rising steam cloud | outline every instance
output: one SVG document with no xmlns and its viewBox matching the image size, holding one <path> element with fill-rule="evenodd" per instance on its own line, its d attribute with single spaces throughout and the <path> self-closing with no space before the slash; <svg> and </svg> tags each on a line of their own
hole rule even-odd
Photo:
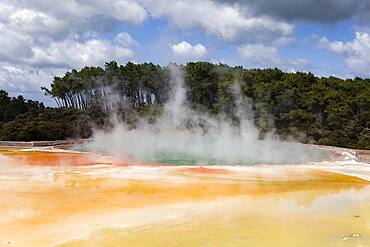
<svg viewBox="0 0 370 247">
<path fill-rule="evenodd" d="M 323 153 L 317 149 L 298 143 L 291 143 L 279 141 L 277 137 L 272 134 L 268 135 L 264 140 L 259 140 L 259 131 L 253 123 L 253 113 L 247 99 L 243 97 L 237 83 L 231 88 L 235 99 L 236 109 L 234 113 L 239 119 L 239 124 L 235 125 L 224 115 L 213 116 L 197 112 L 189 108 L 186 101 L 186 92 L 183 73 L 179 67 L 170 66 L 172 90 L 169 100 L 164 106 L 164 110 L 154 123 L 150 124 L 146 121 L 141 121 L 135 129 L 129 128 L 123 123 L 117 123 L 110 132 L 95 131 L 92 142 L 87 144 L 88 150 L 109 152 L 125 160 L 140 162 L 152 162 L 176 164 L 236 164 L 281 163 L 304 162 L 323 158 Z"/>
</svg>

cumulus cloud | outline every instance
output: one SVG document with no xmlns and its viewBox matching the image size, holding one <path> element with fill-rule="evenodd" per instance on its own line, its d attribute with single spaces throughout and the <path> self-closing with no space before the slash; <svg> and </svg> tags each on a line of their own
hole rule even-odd
<svg viewBox="0 0 370 247">
<path fill-rule="evenodd" d="M 284 60 L 279 56 L 277 48 L 272 46 L 267 46 L 260 44 L 248 44 L 237 47 L 240 54 L 246 61 L 246 62 L 252 66 L 261 67 L 278 67 L 290 71 L 295 71 L 299 70 L 307 71 L 312 69 L 312 65 L 306 60 L 302 58 L 288 59 Z"/>
<path fill-rule="evenodd" d="M 22 93 L 39 91 L 40 86 L 49 84 L 56 71 L 65 71 L 71 68 L 80 68 L 84 66 L 103 65 L 105 61 L 116 60 L 123 63 L 135 55 L 131 47 L 138 44 L 127 32 L 118 33 L 114 39 L 101 39 L 100 33 L 113 31 L 117 23 L 136 25 L 143 23 L 147 19 L 148 13 L 141 4 L 133 0 L 114 0 L 110 1 L 96 0 L 87 1 L 67 0 L 46 1 L 40 0 L 31 0 L 27 1 L 19 0 L 2 0 L 0 4 L 0 59 L 0 87 L 13 92 L 18 91 Z"/>
<path fill-rule="evenodd" d="M 118 33 L 115 38 L 115 41 L 122 46 L 127 47 L 134 46 L 138 45 L 138 42 L 132 38 L 130 34 L 126 32 L 120 32 L 122 33 Z"/>
<path fill-rule="evenodd" d="M 252 45 L 254 44 L 251 44 L 247 45 L 239 46 L 238 49 L 240 53 L 249 63 L 261 66 L 278 66 L 281 62 L 279 57 L 278 56 L 278 52 L 277 48 L 269 46 L 258 44 Z"/>
<path fill-rule="evenodd" d="M 172 51 L 176 56 L 189 59 L 194 58 L 200 58 L 204 57 L 207 53 L 208 52 L 206 47 L 201 44 L 192 45 L 189 43 L 185 41 L 183 41 L 176 44 L 170 44 L 170 47 Z"/>
<path fill-rule="evenodd" d="M 15 95 L 21 93 L 24 95 L 26 95 L 38 100 L 48 100 L 40 91 L 40 87 L 48 84 L 52 78 L 56 75 L 61 75 L 65 73 L 65 69 L 43 68 L 33 68 L 33 67 L 16 64 L 4 63 L 0 63 L 0 89 L 6 89 L 10 94 Z M 50 103 L 52 101 L 49 99 Z"/>
<path fill-rule="evenodd" d="M 2 34 L 0 37 L 0 61 L 7 61 L 15 59 L 18 57 L 27 57 L 32 56 L 32 52 L 31 48 L 33 44 L 33 39 L 29 35 L 7 28 L 4 24 L 0 23 L 0 33 Z"/>
<path fill-rule="evenodd" d="M 234 5 L 219 3 L 209 0 L 203 0 L 194 5 L 194 1 L 188 0 L 164 0 L 160 1 L 150 0 L 142 0 L 145 6 L 153 17 L 158 17 L 165 18 L 172 24 L 184 29 L 200 28 L 209 34 L 215 35 L 227 42 L 234 43 L 259 42 L 275 43 L 285 43 L 292 40 L 293 26 L 285 22 L 275 20 L 266 16 L 257 17 L 241 9 L 238 5 Z"/>
<path fill-rule="evenodd" d="M 80 68 L 84 66 L 95 66 L 104 64 L 105 61 L 110 60 L 116 60 L 123 63 L 133 56 L 133 51 L 127 47 L 128 43 L 124 44 L 120 38 L 122 35 L 118 34 L 116 41 L 93 38 L 82 42 L 77 35 L 72 35 L 63 40 L 51 40 L 48 42 L 40 44 L 30 39 L 30 46 L 26 47 L 22 46 L 25 43 L 18 44 L 18 43 L 0 39 L 0 46 L 7 48 L 0 51 L 0 59 L 2 56 L 4 62 L 10 62 L 21 64 L 29 65 L 37 67 L 53 67 L 76 68 Z"/>
<path fill-rule="evenodd" d="M 25 61 L 28 63 L 34 65 L 43 67 L 48 66 L 71 68 L 80 68 L 84 66 L 95 66 L 100 65 L 109 60 L 116 60 L 119 62 L 125 62 L 129 58 L 133 56 L 132 50 L 123 46 L 119 43 L 114 43 L 110 41 L 101 39 L 92 39 L 82 42 L 75 38 L 71 37 L 62 41 L 52 42 L 46 47 L 33 47 L 33 56 Z"/>
<path fill-rule="evenodd" d="M 353 70 L 363 75 L 368 76 L 370 75 L 370 70 L 369 72 L 370 64 L 370 34 L 362 32 L 356 32 L 355 38 L 351 41 L 347 42 L 337 41 L 329 41 L 325 36 L 319 40 L 319 47 L 323 48 L 340 56 L 343 58 L 347 66 Z"/>
<path fill-rule="evenodd" d="M 147 16 L 147 12 L 138 2 L 130 0 L 122 0 L 106 1 L 98 0 L 86 1 L 64 0 L 51 1 L 31 0 L 27 1 L 15 0 L 2 0 L 0 4 L 0 44 L 0 62 L 23 63 L 30 65 L 34 64 L 38 66 L 41 64 L 61 66 L 57 60 L 71 61 L 70 66 L 76 66 L 77 60 L 91 64 L 99 64 L 106 53 L 106 59 L 132 56 L 132 51 L 126 47 L 133 46 L 136 42 L 127 32 L 119 33 L 114 41 L 108 41 L 92 37 L 96 32 L 107 31 L 114 28 L 115 22 L 125 22 L 133 24 L 143 23 Z M 73 59 L 72 51 L 77 55 Z M 88 49 L 98 49 L 93 51 Z"/>
<path fill-rule="evenodd" d="M 3 1 L 0 4 L 0 21 L 3 27 L 16 33 L 25 35 L 30 34 L 41 36 L 47 35 L 48 36 L 57 36 L 61 33 L 65 33 L 68 28 L 68 19 L 59 19 L 53 16 L 48 13 L 39 11 L 35 8 L 25 8 L 16 1 L 13 2 Z"/>
<path fill-rule="evenodd" d="M 17 30 L 28 33 L 52 35 L 54 37 L 61 37 L 71 32 L 78 33 L 84 32 L 88 30 L 104 31 L 112 29 L 117 22 L 124 22 L 134 24 L 142 24 L 147 17 L 147 11 L 138 2 L 130 0 L 114 0 L 110 1 L 96 0 L 87 1 L 65 0 L 46 1 L 40 0 L 30 0 L 26 1 L 18 0 L 4 0 L 0 5 L 0 13 L 11 10 L 5 17 L 8 26 Z"/>
</svg>

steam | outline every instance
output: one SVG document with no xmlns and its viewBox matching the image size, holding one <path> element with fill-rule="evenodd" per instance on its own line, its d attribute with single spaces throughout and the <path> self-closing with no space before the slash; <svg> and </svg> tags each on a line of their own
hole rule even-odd
<svg viewBox="0 0 370 247">
<path fill-rule="evenodd" d="M 239 120 L 237 125 L 224 115 L 212 116 L 208 113 L 196 112 L 187 105 L 186 96 L 186 90 L 184 86 L 184 74 L 178 66 L 170 66 L 172 90 L 168 101 L 164 106 L 163 112 L 154 123 L 150 124 L 143 118 L 135 129 L 130 128 L 123 123 L 117 122 L 112 130 L 108 132 L 100 131 L 95 132 L 91 143 L 86 144 L 89 150 L 109 152 L 125 160 L 140 162 L 152 162 L 176 164 L 237 164 L 280 163 L 305 162 L 311 160 L 316 160 L 324 158 L 323 153 L 307 145 L 279 141 L 275 135 L 270 134 L 263 140 L 259 140 L 259 131 L 254 124 L 252 106 L 241 93 L 237 83 L 230 89 L 235 99 L 236 109 L 234 113 Z"/>
</svg>

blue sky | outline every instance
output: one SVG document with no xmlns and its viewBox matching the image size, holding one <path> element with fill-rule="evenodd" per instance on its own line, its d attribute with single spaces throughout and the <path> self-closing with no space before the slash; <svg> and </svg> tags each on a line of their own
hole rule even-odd
<svg viewBox="0 0 370 247">
<path fill-rule="evenodd" d="M 166 65 L 170 62 L 185 63 L 189 61 L 207 61 L 232 65 L 242 65 L 248 68 L 258 68 L 277 67 L 285 71 L 309 71 L 319 76 L 332 75 L 345 78 L 358 76 L 370 78 L 370 1 L 350 0 L 210 0 L 197 1 L 193 0 L 92 0 L 88 1 L 74 0 L 57 0 L 53 1 L 35 0 L 0 0 L 0 71 L 0 88 L 9 91 L 11 95 L 23 94 L 29 98 L 51 102 L 49 98 L 43 97 L 40 87 L 49 85 L 53 77 L 61 75 L 72 68 L 80 69 L 85 66 L 103 66 L 105 61 L 115 60 L 123 64 L 129 61 L 138 62 L 151 62 Z"/>
</svg>

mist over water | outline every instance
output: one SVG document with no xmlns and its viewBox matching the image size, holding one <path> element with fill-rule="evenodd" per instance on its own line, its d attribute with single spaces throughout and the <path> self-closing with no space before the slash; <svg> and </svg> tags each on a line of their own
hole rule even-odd
<svg viewBox="0 0 370 247">
<path fill-rule="evenodd" d="M 271 164 L 298 163 L 329 158 L 327 153 L 311 146 L 297 143 L 279 141 L 278 137 L 273 134 L 269 134 L 261 141 L 259 137 L 259 131 L 253 121 L 253 112 L 247 99 L 243 97 L 237 83 L 230 89 L 234 96 L 236 107 L 234 114 L 239 120 L 237 125 L 230 120 L 224 113 L 216 116 L 190 109 L 186 100 L 186 90 L 184 84 L 184 75 L 180 68 L 175 66 L 170 66 L 172 90 L 168 101 L 164 106 L 163 113 L 156 119 L 155 123 L 149 123 L 143 118 L 134 130 L 118 120 L 110 132 L 96 131 L 93 136 L 93 141 L 87 144 L 84 148 L 90 151 L 109 152 L 124 160 L 136 162 L 150 162 L 168 164 L 191 165 L 237 165 L 266 163 Z"/>
</svg>

